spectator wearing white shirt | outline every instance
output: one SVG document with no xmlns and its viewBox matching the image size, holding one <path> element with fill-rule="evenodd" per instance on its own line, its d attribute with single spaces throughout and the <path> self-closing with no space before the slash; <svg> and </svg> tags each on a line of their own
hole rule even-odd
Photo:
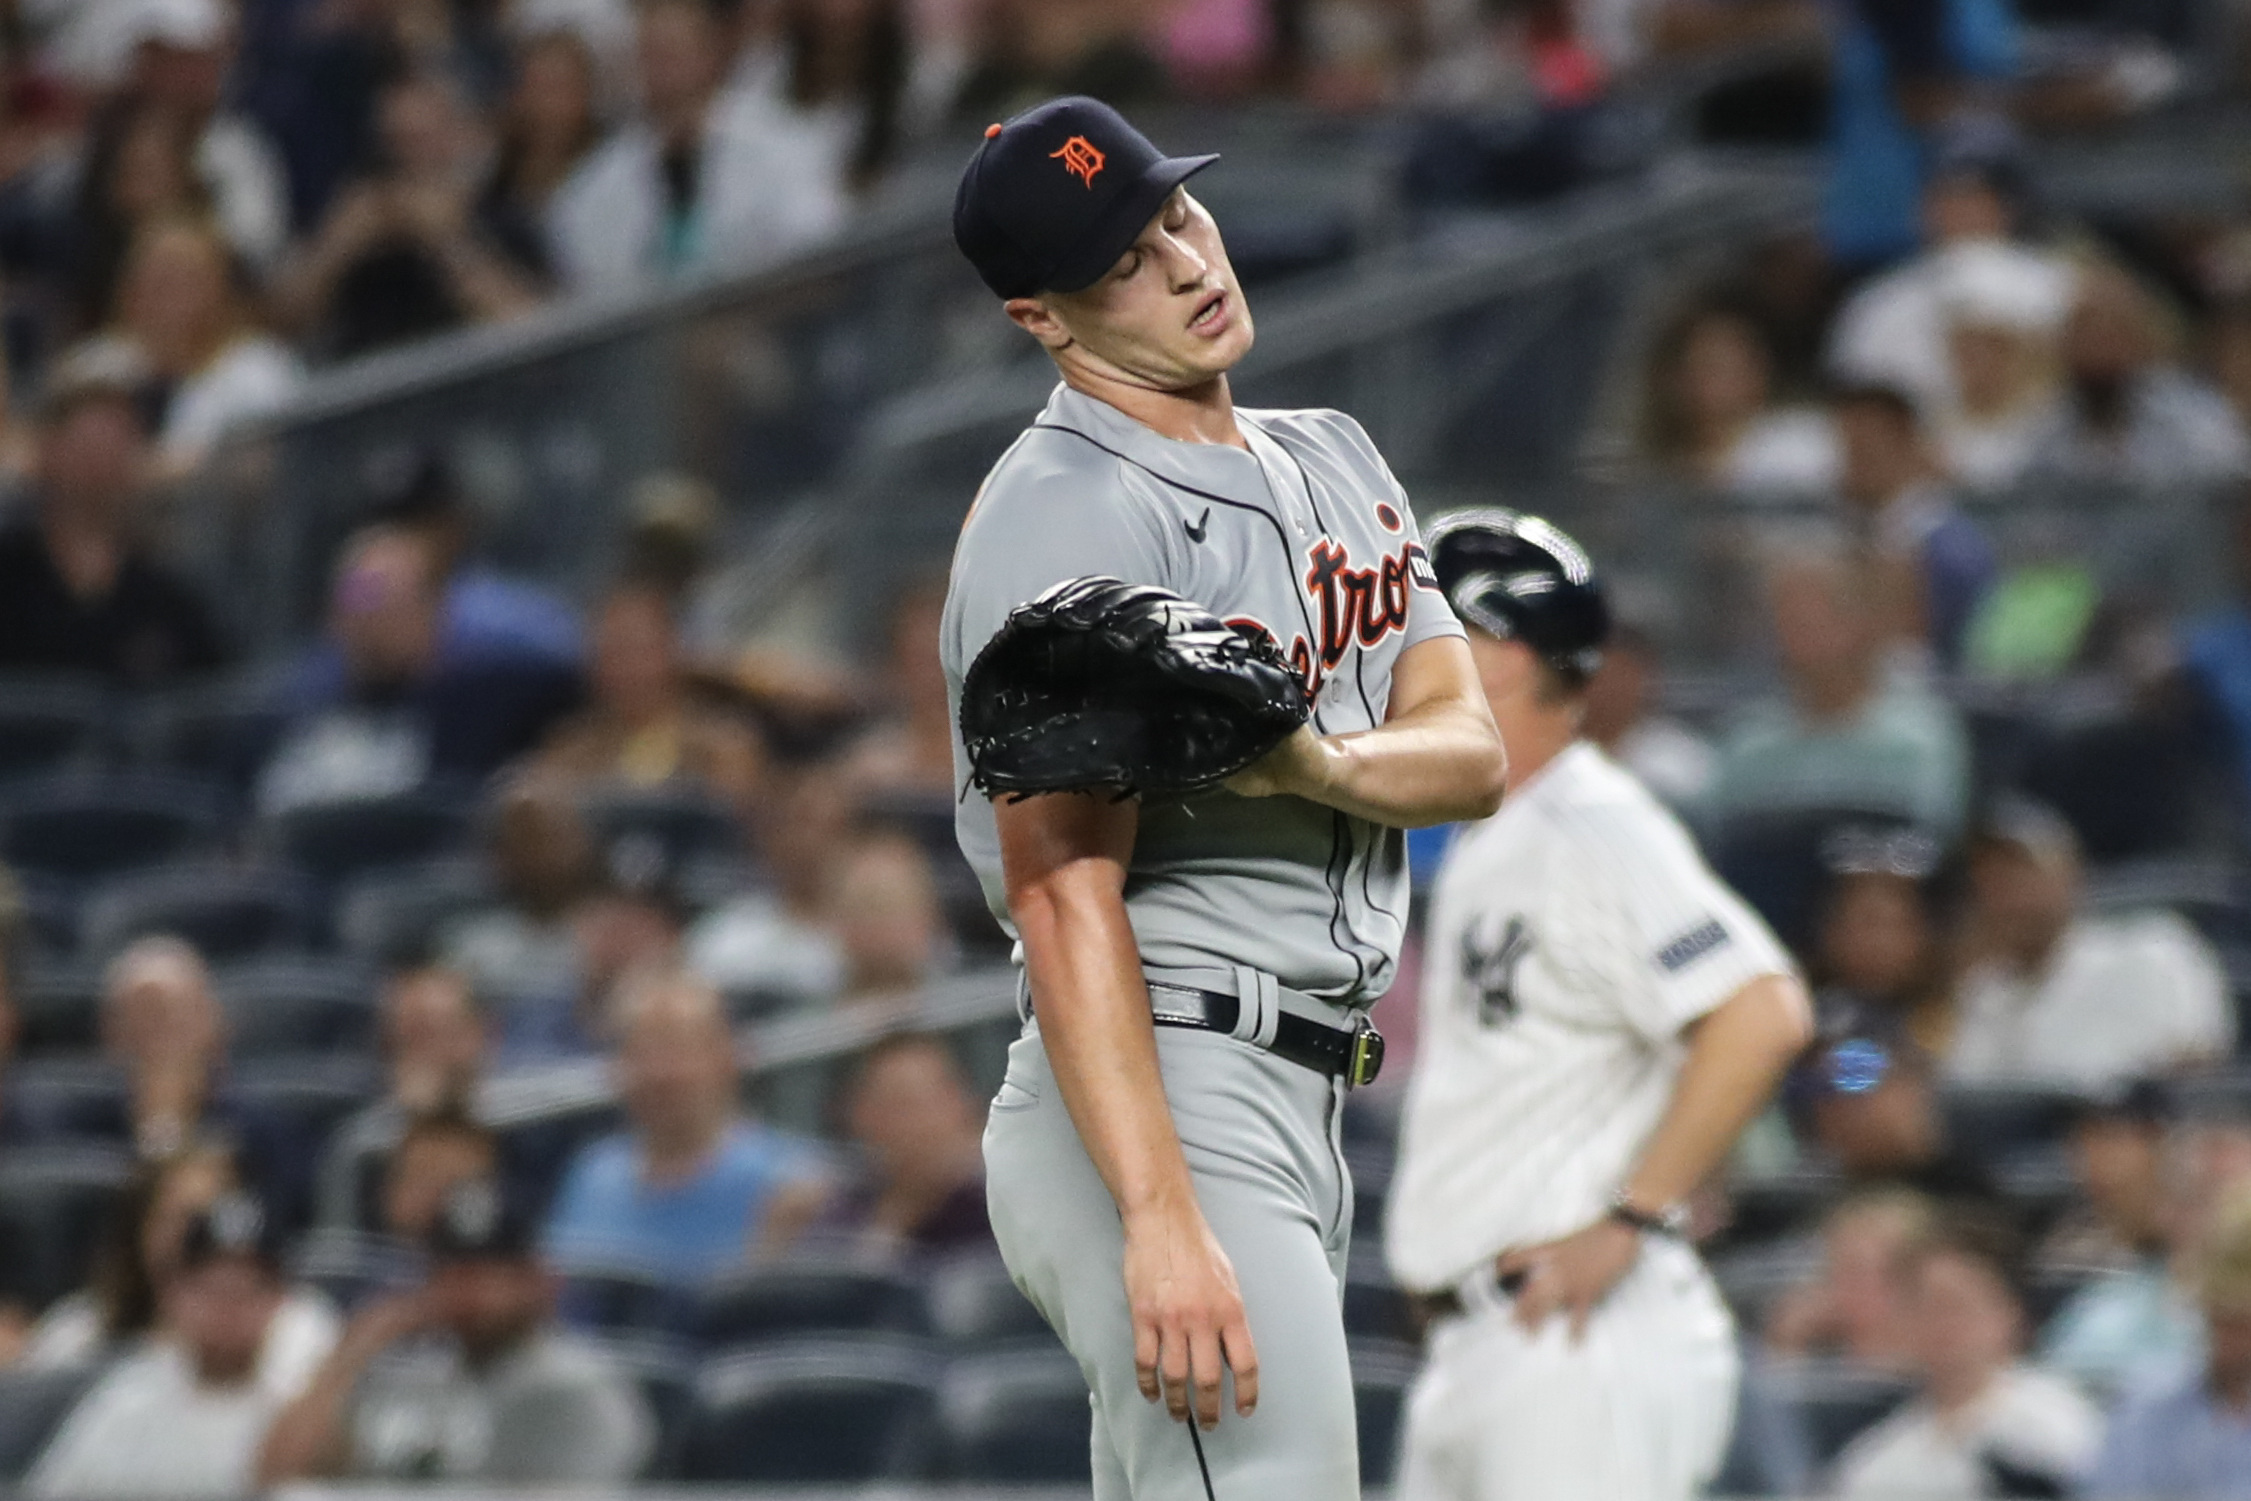
<svg viewBox="0 0 2251 1501">
<path fill-rule="evenodd" d="M 1957 406 L 1942 293 L 1954 255 L 1971 246 L 1980 256 L 1998 250 L 2012 258 L 2018 276 L 2029 285 L 2045 280 L 2058 288 L 2067 286 L 2070 272 L 2061 258 L 2018 240 L 2025 191 L 2023 145 L 2004 125 L 1984 120 L 1967 123 L 1940 147 L 1922 199 L 1924 247 L 1917 255 L 1859 287 L 1838 310 L 1824 359 L 1829 370 L 1841 382 L 1892 386 L 1909 396 L 1923 413 L 1937 415 Z"/>
<path fill-rule="evenodd" d="M 743 267 L 780 258 L 829 234 L 843 219 L 846 200 L 834 175 L 804 169 L 805 152 L 817 149 L 804 127 L 757 93 L 722 88 L 730 64 L 722 27 L 703 0 L 649 0 L 640 12 L 637 45 L 641 114 L 611 135 L 557 191 L 549 207 L 549 233 L 562 282 L 580 292 L 622 292 L 653 280 L 708 267 Z"/>
<path fill-rule="evenodd" d="M 195 176 L 207 194 L 225 239 L 252 267 L 270 268 L 286 245 L 291 225 L 287 179 L 273 142 L 245 115 L 225 108 L 225 89 L 235 58 L 235 28 L 224 0 L 46 0 L 26 7 L 34 24 L 48 11 L 56 20 L 50 56 L 57 69 L 93 90 L 110 91 L 171 114 L 188 132 Z"/>
<path fill-rule="evenodd" d="M 114 332 L 134 345 L 167 393 L 158 438 L 158 459 L 166 472 L 179 475 L 198 468 L 228 431 L 278 411 L 302 388 L 306 374 L 293 351 L 253 323 L 236 282 L 226 246 L 211 230 L 189 219 L 152 223 L 138 235 L 120 276 Z"/>
<path fill-rule="evenodd" d="M 712 908 L 686 934 L 687 966 L 732 997 L 754 996 L 771 1004 L 821 1005 L 835 999 L 847 985 L 848 964 L 834 925 L 834 892 L 861 813 L 855 790 L 833 764 L 816 763 L 777 767 L 772 785 L 754 813 L 753 843 L 764 857 L 773 881 L 772 890 L 752 888 Z"/>
<path fill-rule="evenodd" d="M 2073 1385 L 2019 1361 L 2025 1321 L 2001 1251 L 1973 1226 L 1964 1224 L 1937 1231 L 1910 1255 L 1904 1269 L 1909 1346 L 1922 1388 L 1910 1402 L 1852 1442 L 1838 1460 L 1830 1493 L 1852 1501 L 1954 1501 L 1979 1495 L 2064 1495 L 2092 1461 L 2101 1438 L 2101 1414 Z"/>
<path fill-rule="evenodd" d="M 323 1477 L 400 1482 L 436 1479 L 462 1486 L 600 1489 L 614 1495 L 641 1467 L 654 1435 L 645 1402 L 600 1347 L 557 1329 L 552 1311 L 555 1284 L 533 1247 L 531 1222 L 520 1205 L 489 1180 L 459 1184 L 443 1197 L 426 1241 L 430 1267 L 421 1286 L 371 1303 L 356 1314 L 320 1371 L 268 1427 L 255 1466 L 256 1487 L 244 1483 L 232 1495 Z"/>
<path fill-rule="evenodd" d="M 2046 263 L 2011 245 L 1975 241 L 1949 250 L 1938 267 L 1937 294 L 1944 323 L 1952 402 L 1932 423 L 1945 469 L 1957 483 L 1973 490 L 2000 491 L 2016 484 L 2033 460 L 2044 430 L 2054 422 L 2059 402 L 2057 342 L 2068 307 L 2070 284 Z"/>
<path fill-rule="evenodd" d="M 2039 473 L 2077 480 L 2142 485 L 2213 483 L 2251 471 L 2251 441 L 2225 397 L 2184 370 L 2173 356 L 2171 322 L 2153 293 L 2118 266 L 2095 266 L 2081 275 L 2063 338 L 2066 400 L 2041 436 L 2033 466 Z"/>
<path fill-rule="evenodd" d="M 145 1163 L 127 1189 L 116 1216 L 88 1269 L 88 1285 L 51 1305 L 32 1330 L 20 1359 L 30 1369 L 60 1369 L 134 1353 L 170 1337 L 163 1292 L 178 1270 L 190 1227 L 216 1203 L 242 1190 L 234 1162 L 224 1147 L 201 1141 L 166 1159 Z M 338 1330 L 338 1315 L 323 1294 L 307 1287 L 288 1288 L 271 1322 L 258 1357 L 258 1384 L 285 1398 L 294 1392 L 324 1357 Z"/>
<path fill-rule="evenodd" d="M 148 1497 L 176 1501 L 243 1496 L 252 1490 L 256 1457 L 268 1424 L 293 1394 L 260 1380 L 261 1358 L 285 1301 L 278 1238 L 261 1205 L 244 1195 L 221 1197 L 192 1221 L 162 1296 L 170 1337 L 127 1356 L 102 1377 L 74 1409 L 26 1478 L 28 1495 L 83 1501 Z"/>
<path fill-rule="evenodd" d="M 1666 471 L 1701 487 L 1750 495 L 1816 495 L 1834 488 L 1841 465 L 1837 439 L 1827 414 L 1816 408 L 1785 406 L 1776 399 L 1774 350 L 1759 323 L 1748 311 L 1707 301 L 1691 307 L 1658 336 L 1650 360 L 1650 388 L 1646 396 L 1648 456 Z"/>
<path fill-rule="evenodd" d="M 775 36 L 764 45 L 746 44 L 729 92 L 758 101 L 791 127 L 803 173 L 828 180 L 849 198 L 863 194 L 880 180 L 905 136 L 931 120 L 958 79 L 959 58 L 929 74 L 918 72 L 903 0 L 782 0 L 768 9 Z"/>
<path fill-rule="evenodd" d="M 2000 805 L 1973 843 L 1970 861 L 1971 925 L 1978 956 L 1963 973 L 1957 992 L 1957 1024 L 1941 1064 L 1948 1077 L 1964 1081 L 2020 1080 L 2095 1088 L 2226 1057 L 2234 1041 L 2234 1016 L 2223 970 L 2211 948 L 2188 924 L 2169 911 L 2097 916 L 2082 911 L 2083 873 L 2076 839 L 2061 817 L 2036 804 L 2010 798 Z"/>
</svg>

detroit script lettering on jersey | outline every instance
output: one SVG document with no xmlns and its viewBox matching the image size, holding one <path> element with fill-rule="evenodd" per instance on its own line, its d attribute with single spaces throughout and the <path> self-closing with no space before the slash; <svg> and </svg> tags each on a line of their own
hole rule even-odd
<svg viewBox="0 0 2251 1501">
<path fill-rule="evenodd" d="M 1326 534 L 1307 548 L 1307 568 L 1301 577 L 1319 642 L 1310 642 L 1302 631 L 1294 633 L 1284 651 L 1313 696 L 1356 645 L 1366 650 L 1380 645 L 1388 635 L 1408 629 L 1411 590 L 1431 572 L 1420 543 L 1409 542 L 1367 568 L 1355 568 L 1349 547 Z M 1281 640 L 1264 621 L 1246 616 L 1229 619 L 1228 624 Z"/>
</svg>

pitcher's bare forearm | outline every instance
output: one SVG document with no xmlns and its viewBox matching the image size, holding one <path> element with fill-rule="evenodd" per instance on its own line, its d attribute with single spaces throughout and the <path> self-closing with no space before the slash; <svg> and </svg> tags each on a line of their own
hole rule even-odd
<svg viewBox="0 0 2251 1501">
<path fill-rule="evenodd" d="M 1667 1108 L 1622 1191 L 1630 1204 L 1656 1211 L 1682 1202 L 1720 1166 L 1743 1131 L 1768 1103 L 1785 1072 L 1811 1039 L 1811 1010 L 1801 984 L 1792 977 L 1776 974 L 1756 978 L 1689 1028 L 1688 1053 Z"/>
<path fill-rule="evenodd" d="M 1466 645 L 1457 637 L 1427 640 L 1402 653 L 1395 667 L 1385 723 L 1368 731 L 1326 737 L 1304 730 L 1227 785 L 1245 796 L 1294 795 L 1391 827 L 1414 827 L 1488 817 L 1499 807 L 1506 777 L 1506 757 Z"/>
<path fill-rule="evenodd" d="M 996 806 L 1010 909 L 1024 945 L 1027 972 L 1045 1051 L 1072 1121 L 1123 1216 L 1189 1196 L 1189 1177 L 1160 1080 L 1148 994 L 1123 898 L 1124 877 L 1138 823 L 1137 806 L 1098 794 L 1054 794 Z"/>
<path fill-rule="evenodd" d="M 1257 1361 L 1233 1267 L 1205 1222 L 1165 1094 L 1147 989 L 1124 901 L 1124 883 L 1138 822 L 1136 805 L 1099 795 L 1055 794 L 995 806 L 1009 903 L 1023 946 L 1042 1041 L 1059 1094 L 1085 1150 L 1118 1208 L 1124 1231 L 1123 1273 L 1134 1333 L 1137 1380 L 1146 1398 L 1164 1398 L 1175 1416 L 1213 1426 L 1219 1419 L 1222 1370 L 1233 1370 L 1237 1412 L 1248 1414 L 1257 1404 Z"/>
</svg>

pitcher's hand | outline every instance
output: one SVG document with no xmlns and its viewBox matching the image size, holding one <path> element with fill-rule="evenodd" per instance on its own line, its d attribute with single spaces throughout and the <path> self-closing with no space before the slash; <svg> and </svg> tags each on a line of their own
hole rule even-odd
<svg viewBox="0 0 2251 1501">
<path fill-rule="evenodd" d="M 1247 1417 L 1256 1407 L 1258 1392 L 1257 1358 L 1232 1264 L 1193 1204 L 1182 1209 L 1158 1211 L 1126 1223 L 1123 1275 L 1133 1327 L 1138 1384 L 1146 1400 L 1163 1399 L 1175 1420 L 1193 1420 L 1209 1431 L 1221 1417 L 1223 1368 L 1234 1373 L 1236 1412 Z"/>
<path fill-rule="evenodd" d="M 1247 768 L 1226 779 L 1223 786 L 1243 797 L 1263 797 L 1287 794 L 1305 795 L 1324 784 L 1328 771 L 1328 747 L 1309 725 L 1301 725 L 1276 747 Z"/>
</svg>

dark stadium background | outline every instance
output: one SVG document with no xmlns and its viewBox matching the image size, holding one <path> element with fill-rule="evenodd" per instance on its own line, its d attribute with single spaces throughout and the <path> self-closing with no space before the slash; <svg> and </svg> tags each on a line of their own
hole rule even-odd
<svg viewBox="0 0 2251 1501">
<path fill-rule="evenodd" d="M 1936 1214 L 1982 1227 L 2030 1365 L 2071 1380 L 2114 1427 L 2148 1360 L 2199 1358 L 2187 1276 L 2204 1218 L 2251 1179 L 2251 1037 L 2251 33 L 2229 0 L 387 0 L 0 0 L 0 1494 L 23 1481 L 81 1396 L 164 1341 L 165 1218 L 234 1185 L 281 1231 L 291 1300 L 346 1318 L 423 1274 L 389 1192 L 402 1136 L 445 1134 L 538 1225 L 582 1153 L 635 1124 L 609 1068 L 608 984 L 639 962 L 682 958 L 724 991 L 752 1134 L 788 1147 L 739 1257 L 713 1277 L 623 1262 L 545 1228 L 562 1318 L 652 1415 L 643 1482 L 1084 1495 L 1086 1409 L 1080 1376 L 997 1268 L 966 1141 L 1015 1029 L 1006 947 L 955 848 L 934 616 L 949 546 L 977 481 L 1053 381 L 950 244 L 952 184 L 986 123 L 1061 91 L 1117 102 L 1165 149 L 1225 153 L 1202 179 L 1260 325 L 1238 400 L 1342 407 L 1367 426 L 1425 518 L 1470 503 L 1542 510 L 1588 544 L 1627 626 L 1589 728 L 1678 805 L 1716 863 L 1798 948 L 1821 999 L 1822 1040 L 1699 1208 L 1704 1248 L 1741 1321 L 1748 1376 L 1724 1493 L 1807 1494 L 1928 1376 L 1883 1260 Z M 2159 933 L 2160 960 L 2111 975 L 2117 1065 L 1955 1051 L 2026 910 L 2079 934 Z M 1381 1265 L 1383 1195 L 1413 1035 L 1413 956 L 1381 1012 L 1394 1062 L 1346 1116 L 1360 1205 L 1347 1303 L 1369 1484 L 1385 1485 L 1419 1331 Z M 2226 1035 L 2154 1039 L 2178 975 L 2220 977 Z M 137 1440 L 163 1476 L 167 1428 Z M 1414 841 L 1426 882 L 1444 834 Z"/>
</svg>

